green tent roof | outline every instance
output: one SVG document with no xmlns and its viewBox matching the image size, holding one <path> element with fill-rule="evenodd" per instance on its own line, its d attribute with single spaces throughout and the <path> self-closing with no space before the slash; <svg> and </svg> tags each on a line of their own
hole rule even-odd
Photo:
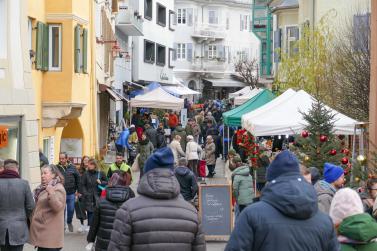
<svg viewBox="0 0 377 251">
<path fill-rule="evenodd" d="M 265 89 L 249 100 L 243 104 L 227 112 L 223 113 L 223 117 L 224 123 L 227 126 L 241 126 L 241 117 L 245 114 L 250 112 L 260 107 L 269 102 L 276 97 L 274 95 L 270 90 Z"/>
</svg>

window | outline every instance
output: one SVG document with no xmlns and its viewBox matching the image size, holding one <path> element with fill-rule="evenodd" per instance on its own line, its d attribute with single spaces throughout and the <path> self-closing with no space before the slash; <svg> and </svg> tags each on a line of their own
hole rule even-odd
<svg viewBox="0 0 377 251">
<path fill-rule="evenodd" d="M 175 67 L 176 55 L 176 50 L 172 49 L 173 48 L 169 48 L 169 60 L 168 64 L 169 68 L 173 68 Z"/>
<path fill-rule="evenodd" d="M 176 14 L 175 12 L 170 10 L 169 13 L 169 29 L 173 31 L 175 30 L 177 23 L 177 19 Z"/>
<path fill-rule="evenodd" d="M 160 66 L 165 66 L 166 62 L 166 47 L 162 45 L 158 44 L 157 45 L 157 54 L 156 59 L 157 57 L 156 64 Z"/>
<path fill-rule="evenodd" d="M 21 131 L 21 117 L 0 117 L 0 137 L 0 152 L 0 159 L 12 159 L 20 161 L 20 147 L 22 144 L 20 135 Z"/>
<path fill-rule="evenodd" d="M 186 9 L 178 9 L 177 12 L 177 23 L 180 24 L 186 24 L 186 15 L 187 13 Z"/>
<path fill-rule="evenodd" d="M 153 6 L 152 8 L 153 1 L 151 0 L 145 0 L 144 3 L 144 18 L 148 20 L 152 20 L 152 14 Z"/>
<path fill-rule="evenodd" d="M 155 62 L 155 43 L 147 40 L 144 40 L 144 62 L 152 64 Z"/>
<path fill-rule="evenodd" d="M 215 59 L 217 56 L 217 50 L 216 45 L 209 45 L 208 55 L 208 59 Z"/>
<path fill-rule="evenodd" d="M 158 24 L 164 27 L 166 26 L 166 7 L 165 7 L 162 5 L 158 3 L 157 4 L 157 24 Z"/>
<path fill-rule="evenodd" d="M 286 27 L 286 50 L 288 54 L 288 55 L 292 55 L 297 52 L 298 48 L 297 47 L 297 42 L 295 41 L 299 40 L 299 28 L 296 26 L 289 26 L 291 27 Z"/>
<path fill-rule="evenodd" d="M 229 30 L 230 22 L 229 17 L 227 17 L 226 22 L 226 30 Z"/>
<path fill-rule="evenodd" d="M 52 71 L 60 71 L 61 69 L 61 25 L 49 25 L 49 70 Z"/>
<path fill-rule="evenodd" d="M 177 53 L 177 59 L 184 60 L 182 59 L 186 59 L 186 44 L 180 43 L 178 43 L 177 46 L 177 50 L 176 55 Z"/>
<path fill-rule="evenodd" d="M 7 15 L 6 0 L 0 0 L 0 58 L 6 58 L 7 56 Z"/>
<path fill-rule="evenodd" d="M 208 13 L 209 20 L 208 21 L 209 24 L 218 24 L 218 14 L 216 10 L 209 10 Z"/>
<path fill-rule="evenodd" d="M 247 32 L 248 28 L 248 20 L 249 16 L 248 15 L 244 15 L 243 22 L 244 20 L 244 23 L 243 27 L 244 25 L 244 30 L 246 30 Z"/>
<path fill-rule="evenodd" d="M 33 48 L 33 43 L 32 45 L 33 37 L 33 32 L 32 34 L 33 28 L 33 20 L 30 18 L 28 18 L 28 49 L 30 57 L 31 60 L 32 56 L 31 58 L 32 53 L 31 55 Z M 32 62 L 32 60 L 29 61 Z"/>
</svg>

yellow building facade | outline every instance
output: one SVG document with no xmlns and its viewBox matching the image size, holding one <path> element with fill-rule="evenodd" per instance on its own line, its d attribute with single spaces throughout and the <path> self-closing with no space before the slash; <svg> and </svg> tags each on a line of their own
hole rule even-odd
<svg viewBox="0 0 377 251">
<path fill-rule="evenodd" d="M 32 81 L 35 91 L 36 114 L 38 119 L 39 145 L 43 152 L 52 163 L 58 163 L 59 152 L 66 152 L 74 163 L 78 164 L 82 155 L 94 156 L 97 150 L 96 103 L 97 92 L 95 78 L 95 56 L 94 47 L 93 1 L 87 0 L 56 0 L 52 1 L 44 0 L 28 0 L 28 7 L 27 11 L 29 26 L 32 27 L 30 44 L 32 57 Z"/>
</svg>

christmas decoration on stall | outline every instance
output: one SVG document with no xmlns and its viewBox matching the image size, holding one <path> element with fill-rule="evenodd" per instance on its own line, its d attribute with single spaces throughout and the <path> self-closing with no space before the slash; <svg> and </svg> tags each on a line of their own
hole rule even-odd
<svg viewBox="0 0 377 251">
<path fill-rule="evenodd" d="M 342 143 L 345 138 L 334 135 L 334 115 L 320 100 L 316 100 L 312 105 L 311 109 L 307 113 L 303 113 L 303 117 L 307 125 L 302 133 L 296 137 L 296 143 L 293 147 L 293 150 L 305 165 L 311 167 L 311 166 L 316 167 L 322 171 L 325 162 L 329 162 L 346 168 L 349 162 L 349 150 L 343 148 Z"/>
<path fill-rule="evenodd" d="M 254 166 L 254 163 L 256 166 L 257 158 L 257 157 L 259 153 L 259 148 L 258 144 L 257 144 L 254 136 L 249 132 L 245 129 L 241 129 L 236 131 L 236 141 L 237 145 L 243 149 L 247 158 L 251 160 Z"/>
</svg>

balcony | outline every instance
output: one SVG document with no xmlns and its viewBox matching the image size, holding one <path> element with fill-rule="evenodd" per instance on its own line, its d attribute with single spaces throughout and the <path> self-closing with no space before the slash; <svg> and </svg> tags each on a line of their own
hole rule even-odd
<svg viewBox="0 0 377 251">
<path fill-rule="evenodd" d="M 119 11 L 116 17 L 116 24 L 115 22 L 116 29 L 123 33 L 124 35 L 129 36 L 143 36 L 143 20 L 140 13 L 138 11 L 128 7 L 129 6 L 119 6 Z"/>
<path fill-rule="evenodd" d="M 193 71 L 207 73 L 224 73 L 227 67 L 225 60 L 219 59 L 209 59 L 195 58 L 192 63 L 192 67 Z"/>
<path fill-rule="evenodd" d="M 226 30 L 224 25 L 212 24 L 196 23 L 194 26 L 194 32 L 192 36 L 194 38 L 198 39 L 199 42 L 203 42 L 205 41 L 212 42 L 212 41 L 225 39 L 226 35 Z"/>
</svg>

